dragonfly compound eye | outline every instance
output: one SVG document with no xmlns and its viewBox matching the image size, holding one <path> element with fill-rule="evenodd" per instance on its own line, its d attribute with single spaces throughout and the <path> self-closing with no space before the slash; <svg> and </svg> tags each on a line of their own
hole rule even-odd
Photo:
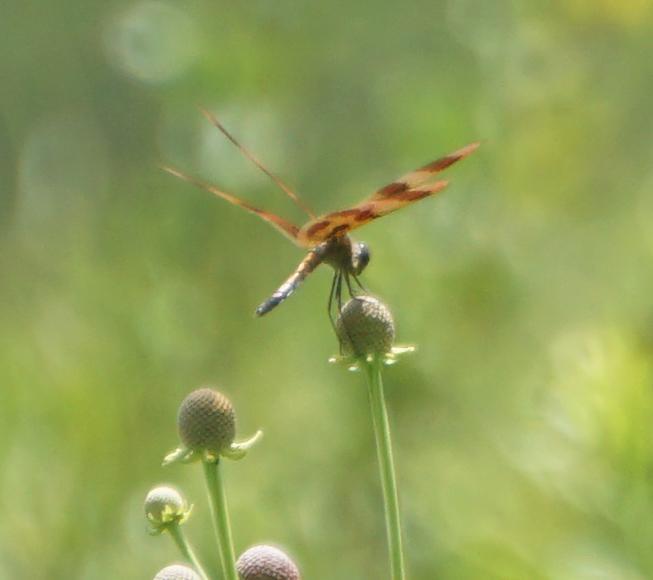
<svg viewBox="0 0 653 580">
<path fill-rule="evenodd" d="M 357 275 L 361 274 L 368 264 L 370 260 L 371 256 L 369 248 L 366 243 L 358 243 L 358 247 L 356 255 L 354 260 L 354 264 L 355 274 Z"/>
</svg>

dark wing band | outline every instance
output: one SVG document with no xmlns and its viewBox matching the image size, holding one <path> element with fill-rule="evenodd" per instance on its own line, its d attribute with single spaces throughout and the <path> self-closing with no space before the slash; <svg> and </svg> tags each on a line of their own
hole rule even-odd
<svg viewBox="0 0 653 580">
<path fill-rule="evenodd" d="M 462 159 L 468 156 L 478 148 L 479 143 L 472 143 L 457 151 L 434 161 L 410 173 L 378 190 L 368 198 L 353 207 L 324 215 L 310 221 L 301 227 L 298 233 L 298 240 L 301 245 L 314 246 L 334 236 L 345 234 L 379 217 L 386 215 L 420 199 L 434 195 L 442 190 L 448 185 L 448 181 L 441 180 L 428 185 L 422 185 L 425 181 Z"/>
<path fill-rule="evenodd" d="M 448 185 L 448 181 L 439 181 L 433 184 L 416 189 L 408 190 L 394 196 L 376 200 L 367 200 L 351 208 L 334 212 L 317 218 L 302 227 L 298 234 L 299 244 L 314 245 L 322 242 L 334 236 L 345 234 L 368 223 L 373 220 L 393 212 L 416 201 L 433 195 L 444 189 Z"/>
<path fill-rule="evenodd" d="M 450 154 L 429 163 L 407 174 L 378 190 L 371 197 L 372 200 L 388 198 L 417 187 L 431 178 L 435 175 L 474 152 L 478 147 L 480 143 L 476 142 L 468 145 Z"/>
</svg>

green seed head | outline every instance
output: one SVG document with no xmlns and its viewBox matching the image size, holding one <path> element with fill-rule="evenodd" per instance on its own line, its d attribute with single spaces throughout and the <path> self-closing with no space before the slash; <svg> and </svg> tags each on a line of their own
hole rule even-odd
<svg viewBox="0 0 653 580">
<path fill-rule="evenodd" d="M 161 528 L 173 522 L 180 522 L 185 519 L 188 514 L 189 510 L 186 502 L 182 496 L 176 489 L 166 486 L 161 486 L 152 489 L 147 495 L 144 504 L 146 517 L 152 526 L 156 528 Z"/>
<path fill-rule="evenodd" d="M 180 437 L 185 446 L 194 451 L 206 451 L 218 455 L 231 446 L 235 437 L 235 414 L 230 401 L 222 394 L 209 388 L 202 388 L 192 392 L 183 400 L 178 413 L 178 428 Z"/>
<path fill-rule="evenodd" d="M 236 565 L 239 576 L 241 580 L 300 580 L 299 570 L 290 558 L 282 551 L 276 548 L 265 545 L 259 545 L 250 548 L 241 555 L 238 560 Z"/>
<path fill-rule="evenodd" d="M 159 571 L 154 578 L 154 580 L 201 580 L 200 576 L 192 569 L 183 565 L 170 565 Z"/>
<path fill-rule="evenodd" d="M 336 330 L 344 353 L 359 358 L 371 355 L 383 355 L 391 351 L 395 336 L 395 327 L 392 315 L 388 307 L 382 302 L 376 298 L 368 295 L 362 295 L 350 299 L 343 308 L 336 322 Z"/>
</svg>

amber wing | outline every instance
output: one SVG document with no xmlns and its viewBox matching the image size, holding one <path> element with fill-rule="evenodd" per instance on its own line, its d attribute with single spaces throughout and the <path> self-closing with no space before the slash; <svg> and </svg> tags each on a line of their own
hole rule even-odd
<svg viewBox="0 0 653 580">
<path fill-rule="evenodd" d="M 258 216 L 278 230 L 296 244 L 302 247 L 306 247 L 298 239 L 299 228 L 283 218 L 272 213 L 256 207 L 240 199 L 233 195 L 223 191 L 210 184 L 170 167 L 162 167 L 162 169 L 171 174 L 213 194 Z"/>
<path fill-rule="evenodd" d="M 416 201 L 433 195 L 444 189 L 448 185 L 448 181 L 442 180 L 426 185 L 422 185 L 432 177 L 475 151 L 480 143 L 472 143 L 457 151 L 434 161 L 408 174 L 378 190 L 371 196 L 355 206 L 350 208 L 323 215 L 310 221 L 300 228 L 297 237 L 299 244 L 305 246 L 314 246 L 336 235 L 344 234 L 377 218 L 388 214 Z"/>
</svg>

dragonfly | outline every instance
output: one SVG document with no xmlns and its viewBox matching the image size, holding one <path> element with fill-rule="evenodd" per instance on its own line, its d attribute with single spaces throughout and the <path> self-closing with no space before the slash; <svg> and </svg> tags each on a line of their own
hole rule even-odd
<svg viewBox="0 0 653 580">
<path fill-rule="evenodd" d="M 354 284 L 365 293 L 360 276 L 370 262 L 371 253 L 368 244 L 352 239 L 350 232 L 370 222 L 420 200 L 430 197 L 442 191 L 450 183 L 446 180 L 435 179 L 439 173 L 473 153 L 479 147 L 479 142 L 474 142 L 418 168 L 377 190 L 373 194 L 357 204 L 345 209 L 317 216 L 286 183 L 268 169 L 226 129 L 216 116 L 208 110 L 200 109 L 203 114 L 244 156 L 264 173 L 302 210 L 308 215 L 309 220 L 300 227 L 275 214 L 257 207 L 213 185 L 170 166 L 161 168 L 176 177 L 188 182 L 256 215 L 272 226 L 296 245 L 308 252 L 292 273 L 273 294 L 256 308 L 255 315 L 260 316 L 267 314 L 291 296 L 308 276 L 321 264 L 329 264 L 334 270 L 328 302 L 329 317 L 334 325 L 334 306 L 341 312 L 343 289 L 345 285 L 351 298 L 357 295 Z"/>
</svg>

